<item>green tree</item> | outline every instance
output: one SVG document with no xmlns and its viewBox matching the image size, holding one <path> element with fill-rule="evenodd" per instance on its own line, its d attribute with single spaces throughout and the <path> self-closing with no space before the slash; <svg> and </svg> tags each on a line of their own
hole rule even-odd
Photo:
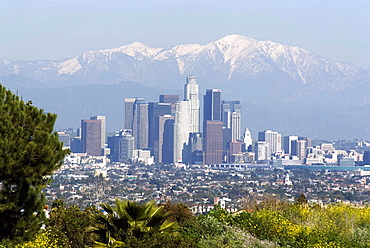
<svg viewBox="0 0 370 248">
<path fill-rule="evenodd" d="M 42 191 L 49 181 L 48 176 L 61 166 L 64 157 L 68 151 L 62 149 L 62 145 L 53 129 L 56 118 L 56 114 L 46 113 L 43 110 L 33 106 L 31 102 L 25 103 L 10 91 L 0 85 L 0 224 L 0 242 L 6 242 L 6 240 L 14 242 L 26 241 L 32 239 L 39 230 L 44 220 L 44 195 Z"/>
<path fill-rule="evenodd" d="M 169 201 L 164 204 L 161 205 L 165 211 L 169 213 L 168 219 L 172 221 L 174 221 L 179 224 L 182 225 L 187 222 L 190 221 L 194 220 L 195 218 L 194 214 L 191 211 L 186 205 L 181 203 L 173 204 Z"/>
<path fill-rule="evenodd" d="M 64 202 L 58 199 L 53 202 L 49 220 L 46 228 L 50 233 L 58 238 L 58 243 L 59 247 L 77 248 L 90 247 L 93 243 L 95 235 L 87 230 L 95 222 L 94 215 L 99 211 L 94 207 L 90 207 L 82 211 L 76 206 L 64 207 Z"/>
<path fill-rule="evenodd" d="M 115 208 L 114 208 L 108 204 L 101 204 L 101 206 L 106 213 L 97 215 L 96 220 L 97 220 L 96 227 L 92 228 L 92 230 L 99 235 L 99 239 L 98 245 L 109 247 L 120 247 L 126 239 L 131 238 L 139 239 L 146 235 L 150 235 L 156 233 L 170 232 L 177 227 L 176 223 L 168 220 L 168 212 L 163 211 L 163 207 L 156 206 L 154 201 L 143 204 L 139 204 L 131 201 L 122 201 L 116 198 Z"/>
</svg>

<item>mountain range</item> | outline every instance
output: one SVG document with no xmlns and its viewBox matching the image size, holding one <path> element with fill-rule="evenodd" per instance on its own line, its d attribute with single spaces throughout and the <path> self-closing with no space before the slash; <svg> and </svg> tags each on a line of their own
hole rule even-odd
<svg viewBox="0 0 370 248">
<path fill-rule="evenodd" d="M 363 68 L 347 63 L 333 61 L 319 56 L 301 48 L 289 46 L 269 41 L 260 41 L 239 35 L 230 35 L 205 45 L 192 44 L 161 48 L 152 48 L 139 42 L 113 49 L 86 52 L 74 58 L 57 60 L 25 61 L 13 61 L 7 58 L 0 59 L 0 82 L 7 87 L 18 92 L 25 98 L 30 98 L 48 111 L 59 113 L 58 127 L 78 126 L 80 119 L 99 114 L 107 115 L 109 128 L 113 131 L 123 127 L 123 97 L 143 96 L 149 101 L 156 101 L 159 94 L 182 94 L 182 90 L 187 75 L 196 75 L 201 95 L 208 88 L 220 88 L 224 100 L 240 99 L 243 104 L 243 126 L 248 127 L 255 132 L 265 129 L 273 129 L 284 134 L 296 134 L 315 138 L 338 139 L 370 138 L 370 68 Z"/>
</svg>

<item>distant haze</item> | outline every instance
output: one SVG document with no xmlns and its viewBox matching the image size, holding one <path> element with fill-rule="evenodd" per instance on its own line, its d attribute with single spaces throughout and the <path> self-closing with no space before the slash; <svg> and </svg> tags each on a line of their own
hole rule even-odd
<svg viewBox="0 0 370 248">
<path fill-rule="evenodd" d="M 347 1 L 305 1 L 257 0 L 243 1 L 239 0 L 221 1 L 206 0 L 202 1 L 158 0 L 154 1 L 112 0 L 102 1 L 98 0 L 82 1 L 16 0 L 18 1 L 3 1 L 0 5 L 0 56 L 15 60 L 28 60 L 72 58 L 90 50 L 100 50 L 123 46 L 138 41 L 155 48 L 187 44 L 206 44 L 230 34 L 237 34 L 263 41 L 268 40 L 292 46 L 302 47 L 323 57 L 364 67 L 370 67 L 370 34 L 369 30 L 370 18 L 370 1 L 365 0 Z"/>
</svg>

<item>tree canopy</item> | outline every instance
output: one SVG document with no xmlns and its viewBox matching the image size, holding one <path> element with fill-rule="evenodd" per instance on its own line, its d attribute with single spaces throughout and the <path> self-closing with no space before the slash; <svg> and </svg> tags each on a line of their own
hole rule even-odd
<svg viewBox="0 0 370 248">
<path fill-rule="evenodd" d="M 0 224 L 0 241 L 9 240 L 28 240 L 34 237 L 35 234 L 43 223 L 44 215 L 43 211 L 44 205 L 44 197 L 42 190 L 47 184 L 49 179 L 48 176 L 61 166 L 63 158 L 69 152 L 63 149 L 63 144 L 59 141 L 58 136 L 53 130 L 56 119 L 56 114 L 46 113 L 42 109 L 32 106 L 32 102 L 25 102 L 4 87 L 0 85 Z"/>
</svg>

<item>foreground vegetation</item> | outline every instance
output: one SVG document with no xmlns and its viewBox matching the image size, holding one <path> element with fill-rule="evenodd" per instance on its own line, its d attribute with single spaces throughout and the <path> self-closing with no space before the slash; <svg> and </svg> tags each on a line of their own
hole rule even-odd
<svg viewBox="0 0 370 248">
<path fill-rule="evenodd" d="M 31 101 L 26 103 L 19 97 L 0 85 L 0 242 L 21 242 L 25 240 L 32 240 L 39 231 L 45 220 L 45 216 L 43 210 L 45 202 L 45 197 L 42 190 L 50 183 L 49 176 L 62 165 L 63 160 L 68 151 L 63 149 L 63 145 L 59 140 L 57 133 L 53 132 L 57 115 L 43 112 L 43 110 L 33 106 Z"/>
<path fill-rule="evenodd" d="M 168 203 L 163 205 L 157 205 L 153 202 L 139 204 L 134 202 L 117 200 L 114 206 L 103 204 L 99 207 L 105 211 L 90 207 L 82 211 L 75 206 L 65 207 L 62 201 L 56 200 L 52 207 L 48 223 L 37 235 L 34 241 L 28 242 L 14 246 L 18 248 L 41 247 L 161 247 L 316 247 L 370 247 L 370 208 L 339 204 L 323 206 L 308 204 L 302 195 L 294 204 L 272 198 L 267 198 L 260 202 L 249 203 L 245 205 L 245 210 L 234 213 L 229 213 L 217 206 L 206 215 L 194 216 L 185 205 Z"/>
<path fill-rule="evenodd" d="M 143 204 L 117 199 L 115 205 L 102 204 L 82 210 L 76 206 L 66 206 L 60 199 L 53 202 L 50 211 L 44 206 L 45 198 L 42 190 L 49 182 L 49 176 L 61 166 L 62 160 L 68 151 L 63 150 L 57 136 L 53 131 L 56 115 L 47 113 L 31 105 L 31 102 L 26 103 L 0 85 L 0 247 L 33 248 L 132 247 L 213 247 L 358 247 L 370 247 L 370 208 L 338 204 L 322 206 L 308 204 L 304 196 L 299 197 L 295 203 L 290 203 L 269 197 L 259 202 L 248 202 L 243 210 L 236 213 L 229 213 L 218 206 L 206 215 L 194 216 L 185 205 L 168 203 L 163 205 L 156 205 L 154 201 Z M 46 219 L 45 211 L 50 213 Z"/>
</svg>

